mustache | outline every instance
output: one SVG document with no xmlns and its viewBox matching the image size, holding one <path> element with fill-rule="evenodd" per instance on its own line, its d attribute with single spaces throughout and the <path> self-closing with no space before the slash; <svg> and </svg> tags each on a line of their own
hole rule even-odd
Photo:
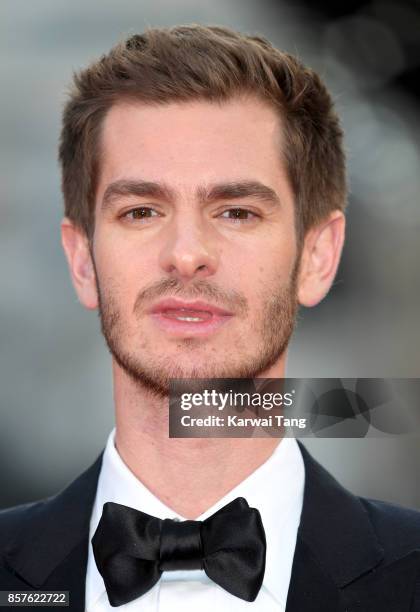
<svg viewBox="0 0 420 612">
<path fill-rule="evenodd" d="M 185 285 L 178 279 L 173 278 L 158 281 L 145 288 L 138 294 L 133 307 L 133 312 L 136 313 L 152 302 L 164 297 L 178 297 L 186 300 L 197 298 L 206 298 L 216 306 L 230 310 L 239 315 L 245 316 L 248 312 L 249 308 L 247 299 L 242 294 L 235 290 L 225 290 L 204 280 L 200 279 Z"/>
</svg>

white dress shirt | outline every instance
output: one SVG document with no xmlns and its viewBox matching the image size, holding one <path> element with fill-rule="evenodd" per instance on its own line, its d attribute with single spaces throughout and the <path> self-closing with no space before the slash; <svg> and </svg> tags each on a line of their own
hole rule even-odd
<svg viewBox="0 0 420 612">
<path fill-rule="evenodd" d="M 109 604 L 103 580 L 96 567 L 91 544 L 89 548 L 86 582 L 86 612 L 110 612 L 117 609 L 121 612 L 204 612 L 224 611 L 284 612 L 286 604 L 297 533 L 302 508 L 305 473 L 301 453 L 295 438 L 284 438 L 264 463 L 210 508 L 195 519 L 204 520 L 225 505 L 240 496 L 245 498 L 250 506 L 259 509 L 265 531 L 267 544 L 265 573 L 262 587 L 254 602 L 247 602 L 229 593 L 208 578 L 203 570 L 186 570 L 164 571 L 159 581 L 141 597 L 115 609 Z M 104 453 L 90 525 L 89 542 L 93 536 L 101 516 L 104 502 L 113 502 L 129 506 L 161 519 L 172 518 L 185 519 L 158 499 L 129 469 L 118 454 L 114 442 L 115 428 L 109 436 Z"/>
</svg>

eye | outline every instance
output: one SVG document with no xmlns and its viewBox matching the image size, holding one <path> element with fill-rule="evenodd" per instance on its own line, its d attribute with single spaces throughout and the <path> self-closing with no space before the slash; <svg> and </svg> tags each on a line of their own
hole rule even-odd
<svg viewBox="0 0 420 612">
<path fill-rule="evenodd" d="M 159 216 L 158 212 L 152 208 L 144 206 L 140 207 L 137 207 L 129 210 L 122 214 L 120 218 L 128 219 L 129 221 L 142 220 L 148 220 L 154 217 Z"/>
<path fill-rule="evenodd" d="M 226 210 L 220 215 L 224 218 L 232 222 L 237 223 L 247 223 L 255 221 L 259 216 L 255 213 L 247 209 L 241 208 L 230 208 Z"/>
</svg>

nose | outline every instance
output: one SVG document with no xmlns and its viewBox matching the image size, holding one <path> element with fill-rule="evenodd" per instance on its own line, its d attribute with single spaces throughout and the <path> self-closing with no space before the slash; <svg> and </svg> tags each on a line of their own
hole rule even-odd
<svg viewBox="0 0 420 612">
<path fill-rule="evenodd" d="M 186 281 L 195 278 L 204 278 L 212 275 L 216 272 L 218 265 L 218 257 L 215 245 L 209 234 L 209 230 L 199 226 L 198 222 L 191 221 L 187 223 L 178 221 L 169 228 L 166 240 L 160 254 L 160 266 L 169 275 Z"/>
</svg>

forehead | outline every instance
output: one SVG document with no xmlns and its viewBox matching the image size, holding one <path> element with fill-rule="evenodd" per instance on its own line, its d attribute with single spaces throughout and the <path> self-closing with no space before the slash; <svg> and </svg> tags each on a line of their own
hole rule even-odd
<svg viewBox="0 0 420 612">
<path fill-rule="evenodd" d="M 234 180 L 253 179 L 273 184 L 285 180 L 285 169 L 282 160 L 282 136 L 281 121 L 277 112 L 267 104 L 254 98 L 235 98 L 222 103 L 199 101 L 153 105 L 132 101 L 120 102 L 111 107 L 104 121 L 101 137 L 101 169 L 98 187 L 98 197 L 110 182 L 128 177 L 134 179 L 139 175 L 148 180 L 164 181 L 178 189 L 194 189 L 197 184 L 212 183 L 222 180 Z"/>
</svg>

